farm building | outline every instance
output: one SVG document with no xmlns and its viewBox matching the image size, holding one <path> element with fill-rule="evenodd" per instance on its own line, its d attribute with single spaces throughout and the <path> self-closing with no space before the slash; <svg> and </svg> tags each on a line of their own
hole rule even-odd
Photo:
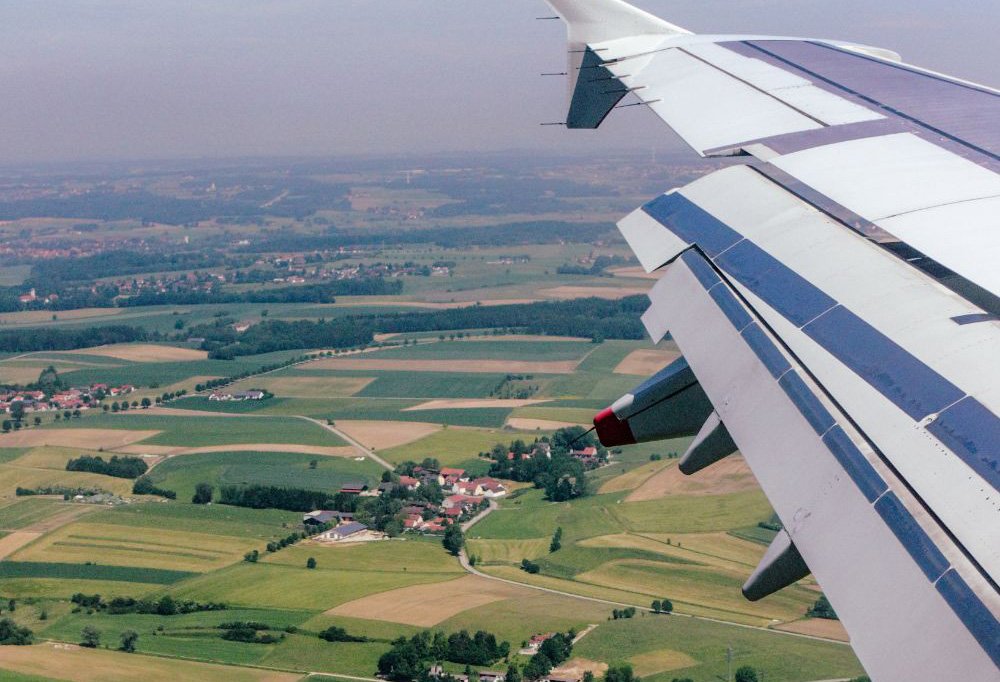
<svg viewBox="0 0 1000 682">
<path fill-rule="evenodd" d="M 350 494 L 355 494 L 360 495 L 368 490 L 368 484 L 362 481 L 351 482 L 346 483 L 341 487 L 340 492 Z"/>
<path fill-rule="evenodd" d="M 340 521 L 339 512 L 330 510 L 316 510 L 303 515 L 303 525 L 320 525 L 328 523 L 336 523 Z"/>
<path fill-rule="evenodd" d="M 335 541 L 343 540 L 350 537 L 364 532 L 369 529 L 366 525 L 356 522 L 349 522 L 341 525 L 324 533 L 319 536 L 323 539 L 327 539 Z"/>
</svg>

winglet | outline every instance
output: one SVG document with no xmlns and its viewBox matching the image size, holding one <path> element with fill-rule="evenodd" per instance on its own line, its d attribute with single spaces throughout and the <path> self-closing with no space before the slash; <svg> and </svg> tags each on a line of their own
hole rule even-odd
<svg viewBox="0 0 1000 682">
<path fill-rule="evenodd" d="M 571 49 L 582 49 L 584 45 L 633 36 L 640 35 L 660 34 L 665 35 L 690 33 L 690 32 L 635 7 L 621 0 L 545 0 L 568 24 L 568 35 Z"/>
<path fill-rule="evenodd" d="M 569 51 L 569 110 L 566 127 L 589 129 L 597 128 L 607 115 L 629 90 L 601 65 L 603 61 L 591 46 L 608 41 L 638 36 L 667 36 L 690 33 L 684 29 L 660 19 L 621 0 L 546 0 L 567 24 Z"/>
</svg>

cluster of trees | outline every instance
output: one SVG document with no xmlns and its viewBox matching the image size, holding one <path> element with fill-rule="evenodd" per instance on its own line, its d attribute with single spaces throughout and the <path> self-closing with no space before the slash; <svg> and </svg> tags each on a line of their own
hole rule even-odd
<svg viewBox="0 0 1000 682">
<path fill-rule="evenodd" d="M 163 497 L 171 500 L 176 499 L 176 492 L 171 490 L 160 488 L 147 476 L 143 475 L 136 479 L 132 489 L 132 493 L 138 495 L 151 495 Z"/>
<path fill-rule="evenodd" d="M 67 471 L 75 471 L 95 473 L 119 478 L 136 479 L 148 470 L 146 463 L 139 457 L 113 455 L 107 462 L 100 456 L 84 455 L 78 458 L 70 459 L 65 466 Z"/>
<path fill-rule="evenodd" d="M 646 335 L 640 318 L 648 304 L 648 298 L 638 295 L 616 300 L 589 298 L 561 301 L 495 306 L 477 306 L 415 313 L 389 313 L 351 317 L 353 321 L 369 323 L 381 332 L 406 333 L 412 332 L 502 328 L 514 332 L 594 338 L 641 339 Z"/>
<path fill-rule="evenodd" d="M 506 642 L 498 642 L 494 634 L 478 630 L 473 636 L 464 630 L 446 637 L 443 632 L 424 631 L 409 638 L 401 637 L 393 641 L 390 650 L 381 656 L 378 662 L 379 674 L 389 679 L 404 682 L 425 678 L 432 664 L 437 661 L 445 660 L 473 665 L 488 665 L 509 655 L 511 646 Z"/>
<path fill-rule="evenodd" d="M 490 392 L 490 397 L 504 399 L 527 399 L 539 391 L 540 387 L 536 384 L 526 384 L 522 382 L 534 380 L 532 375 L 521 375 L 507 374 Z"/>
<path fill-rule="evenodd" d="M 636 615 L 637 611 L 635 607 L 627 607 L 623 609 L 615 609 L 612 611 L 612 615 L 610 619 L 614 620 L 623 619 L 628 619 L 632 618 Z"/>
<path fill-rule="evenodd" d="M 838 616 L 829 601 L 825 595 L 821 595 L 813 605 L 805 614 L 810 617 L 834 620 L 839 620 Z"/>
<path fill-rule="evenodd" d="M 370 639 L 364 636 L 351 635 L 346 629 L 336 626 L 331 626 L 320 632 L 318 636 L 322 639 L 329 642 L 346 642 L 361 643 L 370 641 Z"/>
<path fill-rule="evenodd" d="M 272 644 L 281 641 L 284 635 L 274 635 L 269 632 L 270 626 L 264 623 L 251 621 L 235 621 L 218 624 L 217 628 L 223 630 L 221 637 L 226 640 L 246 643 L 261 644 Z"/>
<path fill-rule="evenodd" d="M 33 643 L 34 639 L 33 633 L 29 628 L 19 626 L 12 618 L 4 618 L 0 620 L 0 645 L 29 645 Z"/>
<path fill-rule="evenodd" d="M 537 680 L 547 675 L 552 669 L 570 658 L 576 633 L 572 630 L 566 633 L 557 633 L 542 643 L 537 652 L 525 667 L 523 671 L 524 677 L 529 680 Z"/>
<path fill-rule="evenodd" d="M 246 256 L 228 256 L 217 250 L 205 250 L 171 253 L 128 250 L 114 250 L 101 252 L 88 256 L 66 256 L 36 261 L 32 264 L 29 277 L 25 284 L 45 290 L 64 282 L 86 282 L 107 277 L 152 272 L 186 271 L 220 267 L 237 267 L 251 264 L 253 259 Z"/>
<path fill-rule="evenodd" d="M 108 492 L 100 488 L 90 487 L 83 487 L 71 488 L 66 486 L 56 485 L 54 486 L 43 486 L 35 488 L 30 488 L 16 487 L 16 496 L 53 495 L 62 495 L 64 500 L 69 500 L 77 495 L 90 496 Z"/>
<path fill-rule="evenodd" d="M 523 441 L 514 441 L 508 448 L 499 443 L 488 455 L 492 461 L 489 472 L 490 476 L 523 482 L 532 482 L 536 488 L 544 489 L 546 498 L 553 501 L 564 501 L 588 494 L 584 465 L 570 454 L 570 443 L 583 441 L 578 447 L 582 447 L 590 442 L 581 427 L 558 430 L 548 442 L 551 448 L 550 457 L 536 455 L 528 458 L 529 448 Z M 514 459 L 508 459 L 508 452 L 513 453 Z"/>
<path fill-rule="evenodd" d="M 246 486 L 231 485 L 221 486 L 219 500 L 221 504 L 259 509 L 280 509 L 299 512 L 307 512 L 317 509 L 324 509 L 330 506 L 331 497 L 328 493 L 297 488 L 289 488 L 254 484 Z"/>
<path fill-rule="evenodd" d="M 362 279 L 325 281 L 317 283 L 270 288 L 256 288 L 243 291 L 226 291 L 215 288 L 208 291 L 202 290 L 180 289 L 161 291 L 148 287 L 141 290 L 137 295 L 116 300 L 117 305 L 123 307 L 158 305 L 189 305 L 255 303 L 335 303 L 335 296 L 357 296 L 396 295 L 402 293 L 403 283 L 398 279 L 386 280 L 382 276 Z"/>
<path fill-rule="evenodd" d="M 630 262 L 630 258 L 614 255 L 600 255 L 590 265 L 574 264 L 565 264 L 557 267 L 557 274 L 597 276 L 611 276 L 604 271 L 611 266 L 624 265 Z"/>
<path fill-rule="evenodd" d="M 374 327 L 362 320 L 350 319 L 336 319 L 315 321 L 301 320 L 291 321 L 267 320 L 253 326 L 238 335 L 230 324 L 202 325 L 191 330 L 191 335 L 205 338 L 201 349 L 209 351 L 209 357 L 216 359 L 231 359 L 235 357 L 303 348 L 350 348 L 367 346 L 373 340 Z"/>
<path fill-rule="evenodd" d="M 528 559 L 524 558 L 521 563 L 520 568 L 526 572 L 530 574 L 536 574 L 540 572 L 540 566 L 539 564 Z"/>
<path fill-rule="evenodd" d="M 673 610 L 673 605 L 671 600 L 665 598 L 661 600 L 654 600 L 651 604 L 651 608 L 654 613 L 663 613 L 670 614 Z"/>
<path fill-rule="evenodd" d="M 161 340 L 162 335 L 137 327 L 122 325 L 110 325 L 106 326 L 78 328 L 74 327 L 47 327 L 0 331 L 0 352 L 26 352 L 56 350 L 70 350 L 112 344 Z"/>
<path fill-rule="evenodd" d="M 77 593 L 71 596 L 71 602 L 75 604 L 77 609 L 102 612 L 112 615 L 135 614 L 152 614 L 164 616 L 169 616 L 209 611 L 218 611 L 227 609 L 227 605 L 223 603 L 211 602 L 200 602 L 188 600 L 177 600 L 170 596 L 166 595 L 156 600 L 146 598 L 116 597 L 106 602 L 99 593 L 90 595 Z"/>
<path fill-rule="evenodd" d="M 444 548 L 450 553 L 455 556 L 459 554 L 464 546 L 465 542 L 464 534 L 459 524 L 456 523 L 449 526 L 445 532 L 442 542 Z"/>
<path fill-rule="evenodd" d="M 561 549 L 562 529 L 560 525 L 555 531 L 550 542 L 549 551 L 551 554 Z"/>
</svg>

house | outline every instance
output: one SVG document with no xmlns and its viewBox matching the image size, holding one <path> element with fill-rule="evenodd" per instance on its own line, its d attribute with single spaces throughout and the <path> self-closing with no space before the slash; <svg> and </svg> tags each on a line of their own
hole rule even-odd
<svg viewBox="0 0 1000 682">
<path fill-rule="evenodd" d="M 582 458 L 595 458 L 597 455 L 597 448 L 594 446 L 588 446 L 579 450 L 573 450 L 570 454 L 575 457 Z"/>
<path fill-rule="evenodd" d="M 322 534 L 320 537 L 335 541 L 339 541 L 366 531 L 369 529 L 366 525 L 356 522 L 352 522 L 341 525 Z"/>
<path fill-rule="evenodd" d="M 258 400 L 264 399 L 265 393 L 260 390 L 252 390 L 248 391 L 235 393 L 230 397 L 235 401 Z"/>
<path fill-rule="evenodd" d="M 495 498 L 502 497 L 507 494 L 507 489 L 500 481 L 490 478 L 484 478 L 476 480 L 482 490 L 482 495 L 488 498 Z"/>
<path fill-rule="evenodd" d="M 416 478 L 409 476 L 404 476 L 399 477 L 399 484 L 406 488 L 408 490 L 416 490 L 421 484 L 420 480 Z"/>
<path fill-rule="evenodd" d="M 244 333 L 252 326 L 252 322 L 248 321 L 241 321 L 233 324 L 233 329 L 238 333 Z"/>
<path fill-rule="evenodd" d="M 467 480 L 464 469 L 442 467 L 438 475 L 438 483 L 442 486 L 448 488 L 452 487 L 457 483 L 463 480 Z"/>
<path fill-rule="evenodd" d="M 531 655 L 537 653 L 542 643 L 556 635 L 550 632 L 551 633 L 537 634 L 532 635 L 528 642 L 527 647 L 521 651 L 522 654 Z"/>
<path fill-rule="evenodd" d="M 486 671 L 482 670 L 478 672 L 480 682 L 504 682 L 505 678 L 505 673 L 497 671 Z"/>
<path fill-rule="evenodd" d="M 218 392 L 214 392 L 210 394 L 208 399 L 211 401 L 228 401 L 233 397 L 227 393 Z M 111 395 L 118 395 L 113 388 Z"/>
<path fill-rule="evenodd" d="M 453 485 L 452 489 L 456 494 L 466 496 L 482 496 L 483 490 L 480 484 L 476 481 L 459 481 Z"/>
<path fill-rule="evenodd" d="M 343 485 L 339 492 L 343 493 L 360 495 L 361 494 L 368 490 L 368 485 L 364 482 L 351 482 Z"/>
<path fill-rule="evenodd" d="M 581 682 L 581 678 L 575 675 L 563 673 L 556 675 L 550 674 L 542 679 L 542 682 Z"/>
<path fill-rule="evenodd" d="M 398 484 L 390 481 L 385 481 L 380 483 L 377 487 L 377 491 L 379 495 L 390 493 L 398 487 Z"/>
<path fill-rule="evenodd" d="M 339 512 L 330 510 L 316 510 L 303 515 L 303 524 L 309 526 L 309 525 L 316 526 L 329 523 L 336 523 L 340 521 Z"/>
</svg>

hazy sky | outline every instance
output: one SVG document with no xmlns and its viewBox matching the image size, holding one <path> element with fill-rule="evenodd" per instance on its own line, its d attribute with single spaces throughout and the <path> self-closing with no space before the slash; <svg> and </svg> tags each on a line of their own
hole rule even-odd
<svg viewBox="0 0 1000 682">
<path fill-rule="evenodd" d="M 560 78 L 539 78 L 540 71 L 560 71 L 565 64 L 563 23 L 533 20 L 551 13 L 541 0 L 50 0 L 0 0 L 0 164 L 30 161 L 277 155 L 404 154 L 444 151 L 527 149 L 566 151 L 614 147 L 665 148 L 678 144 L 642 106 L 616 112 L 598 133 L 539 126 L 539 122 L 564 120 L 565 85 Z M 913 63 L 1000 87 L 1000 0 L 640 0 L 637 4 L 695 32 L 748 32 L 838 38 L 893 48 Z"/>
</svg>

